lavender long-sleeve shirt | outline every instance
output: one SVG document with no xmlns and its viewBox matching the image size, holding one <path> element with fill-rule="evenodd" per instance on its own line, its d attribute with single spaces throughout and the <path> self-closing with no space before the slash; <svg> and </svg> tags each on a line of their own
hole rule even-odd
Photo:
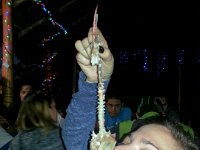
<svg viewBox="0 0 200 150">
<path fill-rule="evenodd" d="M 62 136 L 64 141 L 65 147 L 66 145 L 67 150 L 88 150 L 88 144 L 91 134 L 94 129 L 96 121 L 96 116 L 97 96 L 97 83 L 89 83 L 85 81 L 86 77 L 83 72 L 80 72 L 79 75 L 78 87 L 78 91 L 72 95 L 72 99 L 67 109 L 67 113 L 62 130 Z M 104 85 L 106 90 L 108 85 L 109 81 L 105 81 Z"/>
</svg>

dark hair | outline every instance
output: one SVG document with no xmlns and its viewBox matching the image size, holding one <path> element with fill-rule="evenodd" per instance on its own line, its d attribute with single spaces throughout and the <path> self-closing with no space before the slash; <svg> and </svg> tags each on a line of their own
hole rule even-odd
<svg viewBox="0 0 200 150">
<path fill-rule="evenodd" d="M 117 99 L 121 101 L 122 104 L 124 102 L 121 96 L 116 94 L 106 94 L 105 101 L 106 99 L 106 103 L 109 99 Z"/>
<path fill-rule="evenodd" d="M 182 147 L 186 150 L 199 150 L 199 148 L 196 142 L 195 141 L 194 137 L 193 137 L 185 131 L 181 124 L 183 123 L 180 123 L 180 124 L 176 122 L 176 123 L 165 119 L 160 116 L 152 116 L 154 117 L 150 117 L 143 119 L 139 119 L 137 120 L 133 123 L 131 132 L 127 133 L 130 134 L 135 131 L 137 130 L 141 127 L 145 125 L 152 124 L 156 124 L 161 125 L 165 127 L 170 130 L 171 133 L 175 140 L 182 145 Z M 119 141 L 120 143 L 127 135 L 127 134 Z"/>
<path fill-rule="evenodd" d="M 23 86 L 26 85 L 28 85 L 32 87 L 30 88 L 34 91 L 40 90 L 41 89 L 41 85 L 40 84 L 42 83 L 37 83 L 40 81 L 37 81 L 32 78 L 31 78 L 25 77 L 27 78 L 24 78 L 20 80 L 18 86 L 19 84 L 18 88 L 19 92 Z"/>
</svg>

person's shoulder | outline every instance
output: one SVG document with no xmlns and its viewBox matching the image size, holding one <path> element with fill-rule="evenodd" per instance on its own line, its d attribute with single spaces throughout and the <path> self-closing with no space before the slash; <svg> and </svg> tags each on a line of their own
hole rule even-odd
<svg viewBox="0 0 200 150">
<path fill-rule="evenodd" d="M 122 111 L 128 113 L 132 113 L 131 109 L 128 107 L 124 107 L 123 106 Z"/>
<path fill-rule="evenodd" d="M 122 124 L 122 126 L 131 124 L 132 126 L 133 120 L 126 120 L 119 123 L 120 127 Z"/>
<path fill-rule="evenodd" d="M 132 112 L 130 108 L 128 107 L 123 107 L 120 113 L 120 116 L 123 117 L 127 118 L 127 119 L 132 117 Z"/>
</svg>

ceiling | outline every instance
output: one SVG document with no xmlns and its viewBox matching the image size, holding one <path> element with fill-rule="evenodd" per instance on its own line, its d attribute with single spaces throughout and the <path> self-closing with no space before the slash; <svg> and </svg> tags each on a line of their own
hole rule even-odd
<svg viewBox="0 0 200 150">
<path fill-rule="evenodd" d="M 168 49 L 173 51 L 174 48 L 188 48 L 190 52 L 195 51 L 194 55 L 199 54 L 200 40 L 200 6 L 193 2 L 183 2 L 175 4 L 168 1 L 134 1 L 122 0 L 124 1 L 100 0 L 49 0 L 37 1 L 38 3 L 32 0 L 15 0 L 12 7 L 13 51 L 16 57 L 24 64 L 41 64 L 48 54 L 56 53 L 59 55 L 57 65 L 68 64 L 73 64 L 70 62 L 74 62 L 75 51 L 74 44 L 76 40 L 84 38 L 87 34 L 88 30 L 92 25 L 94 11 L 98 3 L 98 15 L 99 13 L 98 25 L 108 41 L 113 53 L 118 53 L 119 51 L 126 50 L 133 51 L 139 48 L 148 48 L 154 51 L 159 48 L 160 50 L 168 48 Z M 50 18 L 53 20 L 54 24 L 48 19 Z M 67 30 L 67 34 L 63 33 Z M 49 39 L 46 42 L 45 39 Z"/>
<path fill-rule="evenodd" d="M 41 54 L 45 53 L 46 49 L 55 49 L 63 51 L 64 48 L 66 53 L 74 51 L 66 48 L 73 48 L 75 40 L 83 38 L 87 33 L 88 29 L 92 24 L 93 16 L 96 5 L 99 5 L 98 11 L 99 15 L 99 20 L 98 24 L 112 47 L 183 47 L 199 47 L 200 23 L 200 8 L 197 4 L 183 2 L 176 4 L 165 1 L 161 2 L 151 1 L 130 2 L 127 0 L 114 2 L 110 0 L 55 0 L 44 0 L 39 4 L 38 4 L 32 0 L 15 0 L 13 5 L 12 12 L 14 52 L 19 58 L 26 62 L 31 60 L 35 61 Z M 54 22 L 60 24 L 68 33 L 65 35 L 61 27 L 52 24 L 49 19 L 50 15 L 46 12 L 49 11 Z M 40 46 L 47 37 L 54 37 L 54 39 L 47 42 L 46 41 L 44 46 Z M 43 10 L 42 4 L 44 4 L 46 11 Z M 55 37 L 59 33 L 59 35 Z"/>
</svg>

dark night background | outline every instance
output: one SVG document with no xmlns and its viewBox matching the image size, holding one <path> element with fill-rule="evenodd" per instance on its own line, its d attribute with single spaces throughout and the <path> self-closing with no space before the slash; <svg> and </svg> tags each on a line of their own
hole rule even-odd
<svg viewBox="0 0 200 150">
<path fill-rule="evenodd" d="M 13 19 L 13 51 L 17 60 L 15 60 L 14 73 L 16 86 L 25 77 L 39 84 L 43 81 L 46 73 L 42 65 L 50 65 L 52 68 L 52 73 L 56 74 L 55 78 L 52 82 L 54 86 L 54 92 L 60 93 L 61 97 L 58 103 L 63 106 L 67 106 L 76 87 L 77 72 L 78 68 L 75 62 L 75 55 L 76 51 L 74 47 L 75 40 L 84 38 L 92 24 L 95 7 L 99 4 L 98 12 L 99 16 L 98 26 L 102 30 L 115 57 L 115 69 L 108 92 L 112 92 L 121 93 L 125 98 L 129 104 L 134 105 L 134 101 L 135 97 L 147 95 L 155 96 L 156 95 L 167 95 L 171 103 L 176 105 L 178 97 L 178 82 L 180 79 L 181 87 L 181 109 L 183 120 L 190 121 L 195 128 L 198 128 L 200 119 L 197 117 L 200 112 L 200 103 L 199 105 L 200 96 L 199 92 L 200 86 L 200 37 L 200 6 L 195 2 L 179 2 L 175 3 L 170 1 L 131 1 L 125 0 L 121 1 L 103 0 L 99 1 L 91 0 L 44 0 L 42 2 L 51 13 L 53 19 L 67 29 L 68 33 L 64 35 L 60 27 L 54 25 L 47 19 L 49 15 L 41 9 L 41 5 L 29 0 L 15 0 L 12 11 Z M 48 57 L 56 52 L 56 57 L 48 64 L 44 64 L 44 59 Z M 56 34 L 60 31 L 59 35 L 41 45 L 42 41 L 48 37 Z M 148 56 L 148 69 L 144 71 L 143 66 L 145 60 L 145 56 Z M 180 58 L 181 54 L 181 64 L 177 62 Z M 163 70 L 157 68 L 165 66 Z M 164 57 L 167 61 L 162 61 Z M 181 73 L 181 78 L 178 74 Z"/>
</svg>

